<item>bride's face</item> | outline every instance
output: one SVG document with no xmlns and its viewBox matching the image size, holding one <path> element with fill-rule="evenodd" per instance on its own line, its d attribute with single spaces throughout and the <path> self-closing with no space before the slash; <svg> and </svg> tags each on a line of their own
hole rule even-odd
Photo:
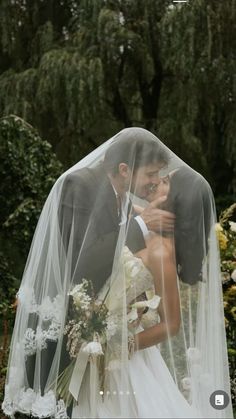
<svg viewBox="0 0 236 419">
<path fill-rule="evenodd" d="M 163 196 L 167 196 L 169 192 L 170 187 L 170 183 L 169 178 L 168 176 L 164 177 L 160 177 L 159 179 L 159 182 L 155 185 L 153 185 L 153 187 L 149 192 L 149 193 L 146 198 L 146 200 L 150 202 L 158 198 Z"/>
</svg>

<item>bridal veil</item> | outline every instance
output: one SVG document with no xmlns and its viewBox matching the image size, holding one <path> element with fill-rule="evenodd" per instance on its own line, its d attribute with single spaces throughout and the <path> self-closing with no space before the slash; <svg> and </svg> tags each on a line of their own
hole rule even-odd
<svg viewBox="0 0 236 419">
<path fill-rule="evenodd" d="M 229 374 L 218 246 L 215 231 L 216 219 L 214 201 L 210 187 L 204 178 L 188 166 L 151 133 L 141 128 L 125 128 L 64 173 L 55 183 L 45 203 L 35 231 L 18 295 L 18 306 L 11 344 L 3 407 L 5 414 L 11 416 L 17 411 L 37 417 L 66 418 L 70 413 L 71 405 L 78 400 L 85 373 L 90 376 L 90 391 L 91 417 L 96 417 L 96 406 L 99 400 L 105 401 L 107 397 L 117 397 L 109 379 L 111 368 L 116 368 L 118 372 L 117 392 L 121 392 L 120 417 L 127 417 L 132 400 L 126 392 L 128 383 L 130 302 L 142 293 L 146 294 L 141 298 L 148 314 L 155 310 L 155 290 L 128 290 L 129 282 L 124 274 L 123 249 L 127 248 L 134 253 L 142 247 L 139 228 L 135 219 L 135 205 L 146 207 L 148 203 L 131 182 L 136 172 L 137 158 L 145 164 L 147 146 L 151 144 L 154 161 L 160 162 L 159 176 L 170 179 L 170 187 L 165 208 L 176 215 L 175 229 L 172 238 L 175 251 L 176 276 L 181 316 L 181 323 L 177 334 L 168 333 L 167 338 L 157 346 L 177 386 L 188 402 L 197 409 L 204 418 L 233 418 L 231 401 L 225 409 L 214 409 L 210 402 L 211 394 L 219 390 L 224 391 L 230 396 Z M 124 161 L 128 164 L 131 176 L 126 183 L 126 198 L 121 207 L 107 175 L 113 171 L 122 143 L 129 145 L 122 149 Z M 158 296 L 164 301 L 165 284 L 168 279 L 164 270 L 159 279 L 164 293 Z M 160 239 L 169 235 L 161 225 L 158 232 Z M 130 277 L 135 279 L 135 266 L 130 263 Z M 131 310 L 135 322 L 137 313 L 134 305 Z M 168 330 L 168 314 L 165 318 Z M 100 304 L 96 298 L 100 294 Z"/>
</svg>

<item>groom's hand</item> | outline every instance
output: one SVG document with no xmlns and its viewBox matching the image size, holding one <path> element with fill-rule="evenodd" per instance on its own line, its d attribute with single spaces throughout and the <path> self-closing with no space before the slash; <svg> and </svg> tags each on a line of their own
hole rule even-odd
<svg viewBox="0 0 236 419">
<path fill-rule="evenodd" d="M 161 231 L 172 232 L 174 231 L 175 215 L 169 211 L 163 210 L 157 207 L 160 205 L 165 201 L 167 197 L 163 196 L 158 198 L 153 201 L 142 211 L 140 215 L 149 230 L 155 231 L 156 233 L 160 233 Z"/>
</svg>

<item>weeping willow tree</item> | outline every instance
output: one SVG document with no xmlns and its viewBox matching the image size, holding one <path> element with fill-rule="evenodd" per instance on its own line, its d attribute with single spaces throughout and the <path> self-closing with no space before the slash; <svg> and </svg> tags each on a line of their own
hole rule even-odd
<svg viewBox="0 0 236 419">
<path fill-rule="evenodd" d="M 207 176 L 217 195 L 232 194 L 236 191 L 235 176 L 236 147 L 235 136 L 236 127 L 235 110 L 236 79 L 235 75 L 236 63 L 235 58 L 236 45 L 234 33 L 234 27 L 236 16 L 236 0 L 228 0 L 223 3 L 203 0 L 195 0 L 185 7 L 169 8 L 162 21 L 161 59 L 164 64 L 164 73 L 170 75 L 163 84 L 160 100 L 161 104 L 159 116 L 160 130 L 162 134 L 166 133 L 174 148 L 180 150 L 180 154 L 185 156 L 186 160 Z"/>
<path fill-rule="evenodd" d="M 233 137 L 235 129 L 235 50 L 233 31 L 235 16 L 235 0 L 225 0 L 223 4 L 209 0 L 194 0 L 181 5 L 173 4 L 171 0 L 40 0 L 32 2 L 28 0 L 1 0 L 0 10 L 2 55 L 0 62 L 0 111 L 3 116 L 12 113 L 19 115 L 37 128 L 42 136 L 50 141 L 58 156 L 66 166 L 75 162 L 85 154 L 121 128 L 134 125 L 146 127 L 155 133 L 182 158 L 208 177 L 217 195 L 234 194 L 236 187 L 233 180 L 236 152 Z"/>
</svg>

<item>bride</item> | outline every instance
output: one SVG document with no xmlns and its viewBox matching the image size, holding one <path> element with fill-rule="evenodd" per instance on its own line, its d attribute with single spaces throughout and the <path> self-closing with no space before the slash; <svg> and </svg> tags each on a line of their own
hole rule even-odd
<svg viewBox="0 0 236 419">
<path fill-rule="evenodd" d="M 121 131 L 61 176 L 53 187 L 45 204 L 37 226 L 18 295 L 18 308 L 11 346 L 3 407 L 5 414 L 11 416 L 18 411 L 35 417 L 76 418 L 89 417 L 158 418 L 233 418 L 230 400 L 223 410 L 211 405 L 212 393 L 221 390 L 230 395 L 229 376 L 217 242 L 214 231 L 215 213 L 211 191 L 207 182 L 170 151 L 152 133 L 140 128 L 129 128 Z"/>
</svg>

